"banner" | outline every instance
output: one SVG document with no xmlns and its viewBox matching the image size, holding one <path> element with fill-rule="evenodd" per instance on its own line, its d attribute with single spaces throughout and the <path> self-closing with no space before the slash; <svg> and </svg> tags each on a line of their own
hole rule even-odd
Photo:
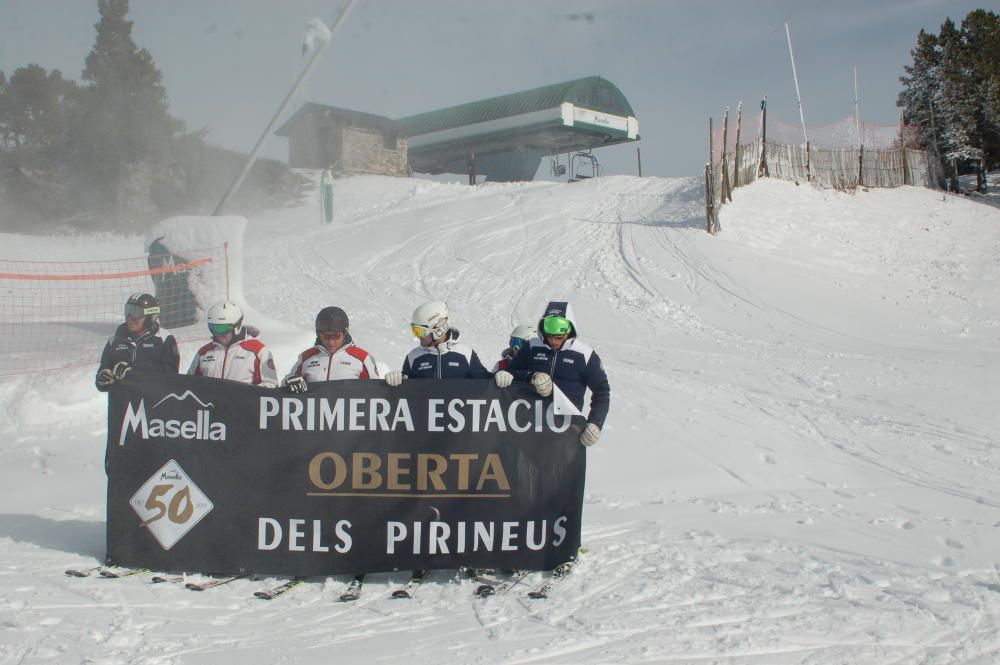
<svg viewBox="0 0 1000 665">
<path fill-rule="evenodd" d="M 302 395 L 197 376 L 132 373 L 109 391 L 107 545 L 109 563 L 165 571 L 195 571 L 215 574 L 243 572 L 271 575 L 319 575 L 460 567 L 549 570 L 575 556 L 579 547 L 586 461 L 585 448 L 577 443 L 585 419 L 556 413 L 551 399 L 542 399 L 524 383 L 500 391 L 491 380 L 410 380 L 393 389 L 381 381 L 338 381 L 314 384 Z"/>
</svg>

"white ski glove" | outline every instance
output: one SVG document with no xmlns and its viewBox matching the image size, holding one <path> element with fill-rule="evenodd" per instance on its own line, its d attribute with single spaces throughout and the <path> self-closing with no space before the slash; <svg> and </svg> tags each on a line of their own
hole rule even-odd
<svg viewBox="0 0 1000 665">
<path fill-rule="evenodd" d="M 102 391 L 108 390 L 115 382 L 115 377 L 111 369 L 102 369 L 98 374 L 95 382 L 98 389 Z"/>
<path fill-rule="evenodd" d="M 601 428 L 593 423 L 589 423 L 580 435 L 579 440 L 580 444 L 586 447 L 589 447 L 597 443 L 601 434 Z"/>
<path fill-rule="evenodd" d="M 392 370 L 386 374 L 385 378 L 386 384 L 392 387 L 398 387 L 402 382 L 404 377 L 401 371 L 397 370 Z"/>
<path fill-rule="evenodd" d="M 297 376 L 291 378 L 286 381 L 286 387 L 291 393 L 301 394 L 308 391 L 308 385 L 304 377 Z"/>
<path fill-rule="evenodd" d="M 549 397 L 552 393 L 552 381 L 550 376 L 546 373 L 538 372 L 533 375 L 531 379 L 532 384 L 538 394 L 543 397 Z"/>
<path fill-rule="evenodd" d="M 112 369 L 112 373 L 113 373 L 116 380 L 123 380 L 127 374 L 132 368 L 126 361 L 121 361 L 116 363 Z"/>
<path fill-rule="evenodd" d="M 513 375 L 505 370 L 500 370 L 493 376 L 497 387 L 502 388 L 506 388 L 510 386 L 513 381 Z"/>
</svg>

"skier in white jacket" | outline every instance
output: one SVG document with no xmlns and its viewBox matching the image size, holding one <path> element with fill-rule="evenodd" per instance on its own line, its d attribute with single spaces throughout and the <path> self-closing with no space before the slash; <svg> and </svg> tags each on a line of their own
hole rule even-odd
<svg viewBox="0 0 1000 665">
<path fill-rule="evenodd" d="M 257 337 L 259 330 L 243 324 L 243 310 L 232 301 L 224 300 L 214 304 L 208 311 L 207 324 L 213 340 L 200 348 L 196 354 L 187 374 L 236 381 L 274 389 L 278 384 L 277 372 L 271 352 Z"/>
<path fill-rule="evenodd" d="M 314 345 L 300 354 L 288 375 L 283 379 L 283 385 L 293 392 L 302 393 L 307 391 L 309 385 L 320 382 L 349 379 L 381 379 L 374 359 L 368 352 L 355 344 L 349 330 L 349 319 L 347 314 L 342 308 L 331 306 L 320 310 L 315 319 L 316 338 Z"/>
</svg>

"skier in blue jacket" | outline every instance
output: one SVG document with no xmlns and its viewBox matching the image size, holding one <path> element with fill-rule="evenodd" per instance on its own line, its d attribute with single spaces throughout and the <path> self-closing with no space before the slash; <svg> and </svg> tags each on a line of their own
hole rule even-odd
<svg viewBox="0 0 1000 665">
<path fill-rule="evenodd" d="M 512 360 L 506 371 L 502 370 L 494 375 L 496 386 L 503 388 L 508 387 L 512 381 L 529 381 L 542 398 L 551 395 L 553 382 L 578 409 L 582 411 L 586 390 L 591 389 L 590 409 L 587 418 L 587 425 L 579 438 L 581 445 L 590 446 L 597 442 L 609 410 L 610 400 L 610 386 L 600 358 L 590 346 L 579 340 L 574 315 L 567 301 L 551 301 L 538 323 L 539 336 L 532 339 Z"/>
<path fill-rule="evenodd" d="M 443 301 L 432 301 L 419 306 L 414 312 L 411 321 L 411 331 L 419 340 L 419 346 L 413 349 L 405 358 L 402 369 L 388 372 L 385 379 L 389 386 L 399 386 L 404 377 L 414 379 L 440 379 L 463 378 L 481 379 L 490 378 L 491 374 L 484 367 L 475 351 L 469 346 L 458 341 L 459 331 L 450 325 L 450 311 Z"/>
</svg>

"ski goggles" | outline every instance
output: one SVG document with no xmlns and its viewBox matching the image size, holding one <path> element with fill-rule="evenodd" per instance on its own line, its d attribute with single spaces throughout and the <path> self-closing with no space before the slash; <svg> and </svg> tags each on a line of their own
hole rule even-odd
<svg viewBox="0 0 1000 665">
<path fill-rule="evenodd" d="M 519 350 L 527 344 L 528 340 L 518 337 L 511 337 L 509 341 L 509 347 L 513 350 Z"/>
<path fill-rule="evenodd" d="M 324 330 L 317 330 L 317 335 L 321 337 L 332 337 L 341 338 L 345 337 L 347 331 L 341 330 L 326 329 Z"/>
<path fill-rule="evenodd" d="M 424 337 L 430 334 L 432 330 L 430 326 L 411 323 L 411 331 L 414 336 L 420 338 Z"/>
<path fill-rule="evenodd" d="M 225 335 L 234 332 L 236 325 L 229 323 L 219 323 L 217 324 L 209 323 L 208 328 L 213 335 Z"/>
<path fill-rule="evenodd" d="M 145 307 L 132 303 L 127 303 L 124 308 L 124 313 L 127 318 L 129 317 L 136 319 L 151 315 L 159 314 L 161 309 L 157 306 Z"/>
<path fill-rule="evenodd" d="M 543 323 L 542 327 L 545 334 L 550 335 L 557 336 L 568 335 L 572 328 L 572 325 L 569 320 L 563 317 L 555 316 L 551 316 L 543 319 Z"/>
</svg>

